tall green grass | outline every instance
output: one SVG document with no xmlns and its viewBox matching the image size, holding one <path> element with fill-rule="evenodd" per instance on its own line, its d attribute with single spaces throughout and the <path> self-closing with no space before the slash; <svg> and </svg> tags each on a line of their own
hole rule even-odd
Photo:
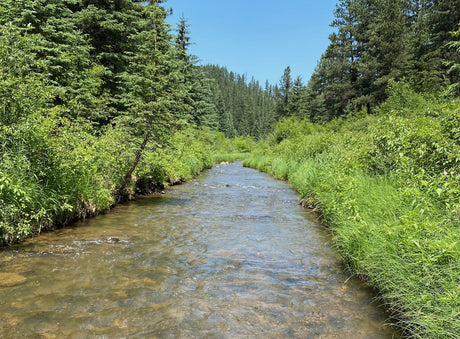
<svg viewBox="0 0 460 339">
<path fill-rule="evenodd" d="M 378 116 L 352 117 L 321 126 L 291 118 L 279 124 L 269 142 L 261 144 L 243 164 L 263 170 L 279 178 L 290 181 L 307 205 L 318 209 L 325 223 L 331 228 L 337 248 L 351 273 L 364 278 L 380 291 L 380 297 L 397 324 L 409 338 L 458 338 L 460 333 L 460 222 L 459 218 L 460 154 L 460 106 L 458 101 L 449 101 L 414 93 L 405 84 L 396 84 L 386 104 L 382 107 Z"/>
<path fill-rule="evenodd" d="M 228 162 L 232 162 L 245 159 L 250 155 L 250 151 L 254 148 L 256 144 L 252 137 L 239 137 L 231 139 L 226 138 L 223 133 L 218 132 L 215 137 L 213 145 L 212 158 L 213 163 Z"/>
</svg>

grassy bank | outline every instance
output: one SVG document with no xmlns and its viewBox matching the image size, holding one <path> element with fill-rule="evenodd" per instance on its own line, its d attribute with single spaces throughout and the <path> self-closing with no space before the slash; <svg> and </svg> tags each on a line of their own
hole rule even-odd
<svg viewBox="0 0 460 339">
<path fill-rule="evenodd" d="M 215 136 L 209 131 L 205 129 L 190 128 L 172 135 L 169 146 L 146 150 L 131 178 L 123 196 L 119 196 L 116 190 L 135 157 L 133 148 L 125 146 L 128 135 L 123 135 L 121 130 L 106 130 L 104 134 L 96 137 L 79 126 L 78 131 L 71 126 L 62 126 L 63 121 L 59 120 L 61 134 L 50 137 L 50 131 L 54 128 L 43 121 L 37 121 L 28 131 L 16 130 L 2 130 L 2 134 L 9 137 L 2 139 L 2 161 L 0 165 L 0 244 L 4 245 L 19 241 L 42 231 L 62 226 L 77 218 L 83 218 L 107 211 L 119 201 L 132 198 L 136 195 L 148 193 L 163 186 L 188 180 L 199 173 L 202 169 L 212 166 L 211 152 Z"/>
<path fill-rule="evenodd" d="M 381 297 L 404 334 L 414 338 L 458 338 L 460 331 L 460 191 L 460 106 L 458 101 L 441 100 L 415 93 L 402 83 L 393 87 L 391 97 L 381 108 L 378 116 L 370 116 L 358 111 L 346 119 L 337 120 L 325 125 L 318 125 L 292 118 L 279 123 L 270 140 L 259 144 L 252 156 L 244 161 L 244 165 L 257 168 L 289 181 L 299 192 L 306 205 L 317 209 L 334 234 L 335 243 L 351 272 L 364 277 L 381 292 Z"/>
</svg>

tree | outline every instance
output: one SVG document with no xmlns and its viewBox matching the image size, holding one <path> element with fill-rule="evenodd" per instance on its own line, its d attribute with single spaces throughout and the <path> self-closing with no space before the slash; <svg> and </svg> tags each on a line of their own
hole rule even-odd
<svg viewBox="0 0 460 339">
<path fill-rule="evenodd" d="M 189 53 L 190 40 L 189 33 L 189 26 L 183 16 L 176 29 L 175 48 L 179 62 L 181 63 L 181 68 L 183 77 L 182 81 L 186 86 L 187 93 L 183 96 L 182 108 L 187 116 L 190 123 L 199 126 L 205 126 L 214 130 L 218 130 L 218 114 L 214 96 L 211 92 L 211 86 L 198 66 L 196 66 L 197 58 Z"/>
<path fill-rule="evenodd" d="M 288 105 L 288 109 L 289 115 L 295 115 L 299 117 L 307 117 L 307 92 L 306 88 L 303 84 L 300 76 L 298 76 L 294 82 L 293 85 L 290 98 Z"/>
<path fill-rule="evenodd" d="M 388 83 L 391 79 L 400 80 L 405 74 L 412 54 L 410 29 L 418 19 L 418 8 L 413 1 L 403 0 L 384 0 L 380 1 L 364 0 L 341 0 L 337 6 L 332 26 L 338 30 L 329 36 L 330 44 L 322 56 L 308 86 L 308 94 L 310 106 L 313 110 L 309 114 L 316 120 L 321 113 L 321 120 L 341 116 L 351 109 L 359 109 L 364 106 L 370 113 L 386 99 Z M 319 110 L 313 107 L 322 107 Z"/>
<path fill-rule="evenodd" d="M 288 109 L 291 92 L 292 86 L 292 82 L 291 71 L 290 66 L 287 66 L 284 71 L 283 75 L 281 79 L 278 94 L 278 102 L 276 111 L 278 119 L 285 117 L 289 115 L 289 111 Z"/>
<path fill-rule="evenodd" d="M 215 95 L 214 102 L 218 112 L 219 130 L 224 132 L 226 136 L 230 137 L 243 135 L 252 136 L 257 139 L 262 137 L 270 133 L 275 120 L 274 115 L 275 97 L 273 88 L 267 84 L 265 89 L 262 89 L 258 81 L 253 78 L 247 84 L 245 76 L 230 72 L 225 68 L 213 65 L 200 66 L 207 78 L 212 79 L 212 90 Z"/>
<path fill-rule="evenodd" d="M 177 29 L 177 35 L 175 41 L 175 47 L 179 58 L 184 61 L 186 65 L 189 64 L 192 58 L 188 53 L 189 46 L 191 45 L 190 40 L 189 33 L 190 35 L 189 26 L 184 17 L 181 17 Z"/>
<path fill-rule="evenodd" d="M 33 53 L 40 62 L 32 71 L 42 75 L 47 84 L 52 88 L 54 99 L 50 104 L 60 107 L 61 113 L 74 119 L 81 117 L 93 119 L 103 110 L 104 105 L 98 97 L 98 89 L 101 82 L 100 75 L 100 69 L 91 59 L 90 54 L 91 46 L 87 43 L 86 38 L 77 27 L 77 15 L 73 11 L 75 7 L 75 2 L 71 0 L 61 0 L 47 1 L 43 0 L 17 1 L 5 0 L 5 5 L 0 14 L 0 23 L 10 22 L 21 31 L 23 35 L 33 36 L 40 41 L 34 47 Z"/>
<path fill-rule="evenodd" d="M 171 135 L 172 130 L 180 127 L 180 117 L 175 114 L 176 102 L 179 102 L 184 94 L 184 87 L 182 81 L 181 66 L 176 57 L 176 52 L 170 43 L 171 39 L 166 21 L 166 10 L 157 4 L 138 7 L 139 11 L 146 20 L 143 30 L 139 32 L 133 37 L 137 43 L 137 52 L 131 61 L 127 70 L 123 74 L 123 80 L 131 91 L 127 93 L 128 114 L 119 116 L 115 121 L 123 131 L 130 131 L 128 141 L 134 150 L 133 159 L 118 187 L 117 191 L 122 194 L 131 181 L 132 176 L 144 153 L 147 148 L 163 147 Z"/>
<path fill-rule="evenodd" d="M 372 16 L 372 20 L 368 24 L 366 35 L 368 39 L 365 50 L 364 50 L 360 59 L 358 68 L 364 83 L 361 88 L 368 87 L 368 90 L 364 90 L 356 102 L 355 106 L 359 107 L 365 105 L 370 109 L 383 102 L 386 98 L 386 91 L 389 79 L 398 79 L 402 72 L 402 68 L 408 59 L 409 36 L 406 21 L 407 3 L 402 0 L 383 0 L 381 1 L 369 1 L 367 5 Z"/>
<path fill-rule="evenodd" d="M 446 64 L 449 68 L 448 73 L 452 78 L 457 80 L 451 82 L 447 89 L 447 93 L 451 95 L 460 96 L 460 62 L 457 57 L 456 59 L 446 62 Z M 460 40 L 453 40 L 448 44 L 450 48 L 456 50 L 460 54 Z M 457 31 L 452 32 L 453 39 L 457 39 L 460 38 L 460 23 Z"/>
<path fill-rule="evenodd" d="M 218 117 L 218 131 L 223 132 L 227 138 L 232 138 L 236 136 L 236 132 L 233 124 L 233 120 L 232 116 L 226 108 L 224 100 L 221 89 L 216 85 L 215 80 L 212 83 L 213 87 L 212 91 L 214 94 L 214 100 L 217 111 Z"/>
<path fill-rule="evenodd" d="M 98 87 L 97 96 L 105 100 L 104 111 L 99 113 L 96 122 L 101 126 L 111 124 L 114 119 L 128 110 L 131 103 L 127 100 L 130 89 L 126 84 L 124 75 L 132 63 L 132 59 L 137 53 L 138 44 L 136 38 L 137 34 L 153 27 L 156 25 L 150 22 L 145 9 L 151 7 L 127 0 L 84 0 L 77 3 L 75 7 L 75 14 L 77 22 L 77 27 L 86 37 L 91 47 L 91 58 L 98 66 L 97 71 L 101 80 Z"/>
</svg>

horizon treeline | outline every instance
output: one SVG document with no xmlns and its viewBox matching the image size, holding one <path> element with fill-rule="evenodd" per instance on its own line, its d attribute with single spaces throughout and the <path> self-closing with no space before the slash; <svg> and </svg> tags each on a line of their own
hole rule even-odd
<svg viewBox="0 0 460 339">
<path fill-rule="evenodd" d="M 248 81 L 247 76 L 228 71 L 226 67 L 221 67 L 217 65 L 205 65 L 200 67 L 206 78 L 212 79 L 211 86 L 214 95 L 219 118 L 219 130 L 224 133 L 227 137 L 244 136 L 250 136 L 258 139 L 268 135 L 273 129 L 275 122 L 274 109 L 276 105 L 276 100 L 277 86 L 273 86 L 266 82 L 264 89 L 253 77 Z"/>
</svg>

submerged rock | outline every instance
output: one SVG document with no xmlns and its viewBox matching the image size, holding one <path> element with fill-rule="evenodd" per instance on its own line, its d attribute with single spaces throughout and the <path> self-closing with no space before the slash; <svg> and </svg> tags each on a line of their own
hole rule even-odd
<svg viewBox="0 0 460 339">
<path fill-rule="evenodd" d="M 9 287 L 21 284 L 23 283 L 27 280 L 26 277 L 20 275 L 16 273 L 0 273 L 0 287 Z"/>
</svg>

